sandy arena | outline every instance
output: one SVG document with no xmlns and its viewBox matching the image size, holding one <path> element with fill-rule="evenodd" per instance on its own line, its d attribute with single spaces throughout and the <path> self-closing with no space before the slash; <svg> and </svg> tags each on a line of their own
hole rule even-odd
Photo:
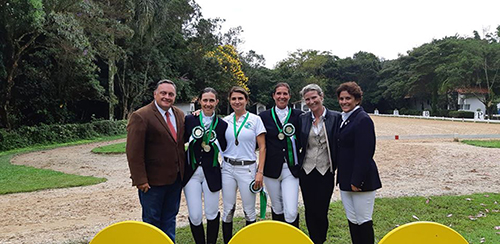
<svg viewBox="0 0 500 244">
<path fill-rule="evenodd" d="M 24 154 L 14 157 L 12 163 L 59 171 L 67 173 L 108 178 L 106 182 L 91 186 L 49 190 L 27 193 L 0 195 L 0 243 L 60 243 L 90 240 L 99 230 L 113 223 L 125 220 L 140 220 L 140 207 L 136 189 L 132 187 L 125 155 L 96 155 L 89 151 L 95 147 L 123 141 L 119 141 L 95 143 Z M 485 192 L 500 192 L 500 149 L 481 148 L 470 146 L 448 139 L 390 140 L 377 140 L 377 148 L 375 158 L 382 178 L 383 188 L 378 191 L 377 197 L 424 196 L 449 194 L 456 195 Z M 377 135 L 391 138 L 399 134 L 403 139 L 405 135 L 442 135 L 447 134 L 470 135 L 500 134 L 500 124 L 440 121 L 373 116 Z M 182 226 L 187 224 L 187 208 L 183 198 L 177 223 Z M 338 189 L 335 189 L 333 200 L 339 200 Z M 240 208 L 236 213 L 243 214 Z"/>
</svg>

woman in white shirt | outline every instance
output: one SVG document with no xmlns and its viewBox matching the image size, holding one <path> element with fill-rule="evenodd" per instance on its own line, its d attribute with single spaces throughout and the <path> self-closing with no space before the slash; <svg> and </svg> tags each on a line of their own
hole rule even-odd
<svg viewBox="0 0 500 244">
<path fill-rule="evenodd" d="M 246 110 L 249 97 L 247 91 L 240 87 L 235 86 L 229 92 L 229 101 L 234 112 L 224 118 L 228 125 L 226 132 L 227 148 L 224 152 L 224 160 L 222 166 L 222 182 L 223 212 L 222 216 L 223 224 L 223 234 L 224 242 L 228 243 L 232 236 L 233 219 L 236 201 L 236 194 L 239 187 L 241 197 L 247 226 L 256 221 L 256 213 L 255 208 L 256 198 L 255 194 L 250 189 L 250 184 L 255 181 L 255 189 L 263 187 L 263 173 L 266 152 L 265 137 L 266 130 L 260 117 Z M 255 151 L 257 143 L 259 150 L 259 165 L 256 164 L 257 157 Z"/>
</svg>

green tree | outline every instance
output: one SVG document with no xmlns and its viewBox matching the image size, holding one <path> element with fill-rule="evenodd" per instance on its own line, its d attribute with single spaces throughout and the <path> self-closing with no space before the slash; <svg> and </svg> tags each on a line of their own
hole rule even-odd
<svg viewBox="0 0 500 244">
<path fill-rule="evenodd" d="M 189 80 L 183 79 L 183 75 L 179 71 L 180 56 L 186 49 L 185 30 L 194 17 L 199 15 L 197 5 L 191 1 L 173 0 L 157 0 L 151 1 L 135 0 L 132 9 L 132 18 L 124 22 L 135 32 L 133 36 L 125 40 L 123 47 L 127 56 L 118 63 L 118 73 L 117 78 L 122 108 L 122 115 L 125 119 L 134 109 L 149 101 L 155 84 L 159 79 L 168 78 L 175 80 L 178 88 L 178 101 L 187 100 L 186 95 L 189 91 Z"/>
<path fill-rule="evenodd" d="M 83 24 L 87 36 L 96 52 L 96 58 L 102 60 L 107 67 L 102 67 L 99 72 L 107 75 L 104 82 L 107 83 L 107 92 L 105 99 L 108 104 L 108 119 L 113 120 L 115 116 L 115 107 L 118 103 L 118 99 L 115 93 L 115 78 L 118 71 L 117 62 L 125 58 L 126 52 L 120 44 L 124 39 L 133 36 L 133 30 L 124 23 L 130 21 L 131 17 L 133 2 L 130 0 L 125 1 L 119 0 L 97 0 L 92 2 L 88 1 L 84 2 L 86 11 L 77 15 L 79 19 Z"/>
<path fill-rule="evenodd" d="M 371 53 L 361 51 L 354 54 L 352 58 L 343 59 L 339 61 L 339 77 L 337 78 L 339 82 L 354 81 L 358 83 L 362 89 L 364 94 L 363 97 L 363 107 L 368 111 L 372 111 L 377 107 L 376 104 L 381 100 L 381 90 L 378 89 L 379 78 L 378 76 L 381 69 L 381 62 L 378 57 Z M 331 91 L 335 92 L 336 87 Z"/>
<path fill-rule="evenodd" d="M 448 56 L 448 59 L 440 65 L 439 73 L 444 80 L 444 87 L 449 90 L 454 90 L 461 88 L 469 91 L 479 99 L 485 106 L 490 119 L 494 109 L 496 109 L 496 103 L 499 99 L 498 92 L 500 92 L 499 78 L 500 64 L 500 39 L 499 37 L 500 25 L 495 33 L 485 33 L 483 40 L 475 31 L 474 38 L 457 38 L 453 43 L 453 47 L 457 51 Z M 480 92 L 485 90 L 486 93 Z"/>
<path fill-rule="evenodd" d="M 45 21 L 45 13 L 43 9 L 43 4 L 41 0 L 30 0 L 28 1 L 16 0 L 4 1 L 0 2 L 0 40 L 6 45 L 2 45 L 3 66 L 5 70 L 4 74 L 1 78 L 1 91 L 4 95 L 0 102 L 0 109 L 1 125 L 11 129 L 10 115 L 11 109 L 12 90 L 15 84 L 18 73 L 19 65 L 24 55 L 32 49 L 38 37 L 42 34 Z"/>
</svg>

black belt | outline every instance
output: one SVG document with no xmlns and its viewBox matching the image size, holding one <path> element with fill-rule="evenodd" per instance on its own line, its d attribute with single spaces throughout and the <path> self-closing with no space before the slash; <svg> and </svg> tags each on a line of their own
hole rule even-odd
<svg viewBox="0 0 500 244">
<path fill-rule="evenodd" d="M 245 165 L 250 165 L 256 162 L 254 161 L 237 160 L 234 160 L 226 157 L 224 157 L 224 160 L 228 163 L 232 165 L 244 166 Z"/>
</svg>

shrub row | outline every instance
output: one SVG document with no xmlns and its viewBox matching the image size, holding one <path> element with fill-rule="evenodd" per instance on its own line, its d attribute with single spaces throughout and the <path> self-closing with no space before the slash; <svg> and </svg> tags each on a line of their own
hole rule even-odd
<svg viewBox="0 0 500 244">
<path fill-rule="evenodd" d="M 4 129 L 0 129 L 0 151 L 4 151 L 36 145 L 44 145 L 67 142 L 85 139 L 90 139 L 98 137 L 125 134 L 127 121 L 123 120 L 117 121 L 101 120 L 97 120 L 89 123 L 81 124 L 66 124 L 62 125 L 58 124 L 47 125 L 43 124 L 38 126 L 25 126 L 15 130 L 7 131 Z"/>
<path fill-rule="evenodd" d="M 450 111 L 449 114 L 450 117 L 457 118 L 474 118 L 475 113 L 471 111 Z"/>
</svg>

